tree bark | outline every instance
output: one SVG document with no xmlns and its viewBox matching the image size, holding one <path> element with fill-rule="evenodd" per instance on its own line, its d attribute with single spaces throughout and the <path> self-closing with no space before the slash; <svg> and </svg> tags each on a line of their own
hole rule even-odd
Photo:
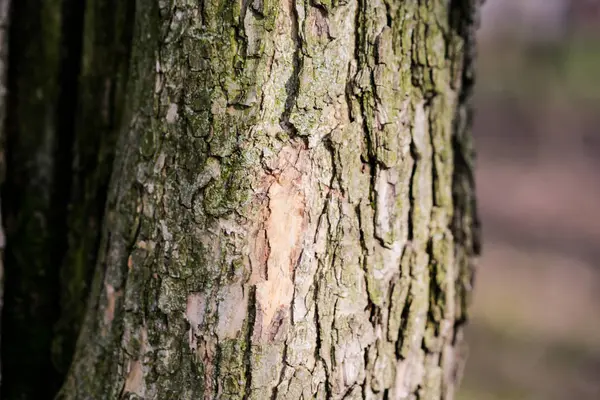
<svg viewBox="0 0 600 400">
<path fill-rule="evenodd" d="M 11 5 L 8 71 L 4 68 L 7 1 L 0 0 L 0 84 L 7 75 L 8 95 L 0 90 L 0 183 L 7 242 L 3 262 L 6 269 L 2 333 L 3 399 L 39 399 L 55 392 L 69 368 L 58 399 L 143 399 L 451 399 L 465 356 L 461 333 L 467 317 L 474 262 L 479 246 L 475 209 L 469 103 L 473 81 L 474 32 L 479 6 L 476 0 L 427 1 L 361 0 L 135 0 L 21 0 Z"/>
<path fill-rule="evenodd" d="M 469 138 L 473 37 L 478 5 L 473 1 L 296 0 L 200 1 L 175 0 L 154 2 L 137 0 L 136 4 L 130 74 L 95 277 L 87 313 L 61 399 L 167 398 L 288 399 L 451 399 L 463 363 L 462 327 L 466 319 L 477 242 L 472 169 L 473 154 Z"/>
</svg>

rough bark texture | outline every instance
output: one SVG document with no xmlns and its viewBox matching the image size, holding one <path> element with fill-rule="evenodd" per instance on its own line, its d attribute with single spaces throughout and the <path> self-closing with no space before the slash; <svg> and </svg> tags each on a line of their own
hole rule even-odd
<svg viewBox="0 0 600 400">
<path fill-rule="evenodd" d="M 450 399 L 462 364 L 461 335 L 471 286 L 473 257 L 476 249 L 468 99 L 472 80 L 471 55 L 477 5 L 470 1 L 294 0 L 200 1 L 174 0 L 137 1 L 129 85 L 92 294 L 73 364 L 59 398 L 230 399 Z"/>
</svg>

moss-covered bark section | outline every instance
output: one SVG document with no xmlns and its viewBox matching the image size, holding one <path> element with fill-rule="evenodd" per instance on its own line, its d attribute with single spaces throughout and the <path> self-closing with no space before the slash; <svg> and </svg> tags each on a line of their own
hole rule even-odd
<svg viewBox="0 0 600 400">
<path fill-rule="evenodd" d="M 87 317 L 61 398 L 228 399 L 450 399 L 461 367 L 460 327 L 466 318 L 466 300 L 470 287 L 472 259 L 475 251 L 473 187 L 467 118 L 473 24 L 477 6 L 469 2 L 355 0 L 339 1 L 292 0 L 206 1 L 167 0 L 137 3 L 132 61 L 123 128 L 110 189 L 99 260 Z"/>
</svg>

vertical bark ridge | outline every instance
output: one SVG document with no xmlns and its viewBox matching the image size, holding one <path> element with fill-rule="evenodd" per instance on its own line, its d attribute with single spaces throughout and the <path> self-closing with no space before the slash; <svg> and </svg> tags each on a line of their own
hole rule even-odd
<svg viewBox="0 0 600 400">
<path fill-rule="evenodd" d="M 454 160 L 453 189 L 454 213 L 452 223 L 452 231 L 456 241 L 455 251 L 458 271 L 456 282 L 456 316 L 453 345 L 458 348 L 456 360 L 448 354 L 444 355 L 453 362 L 452 368 L 446 368 L 445 379 L 449 382 L 460 382 L 466 359 L 466 347 L 463 336 L 463 331 L 469 315 L 468 310 L 471 300 L 478 257 L 481 251 L 480 224 L 477 213 L 474 171 L 475 153 L 471 132 L 473 114 L 472 97 L 475 80 L 476 30 L 480 23 L 478 9 L 484 1 L 471 0 L 469 1 L 453 1 L 450 16 L 449 25 L 458 37 L 450 53 L 454 61 L 452 69 L 458 92 L 458 105 L 453 122 L 453 135 L 452 139 Z M 449 391 L 455 388 L 449 385 Z"/>
</svg>

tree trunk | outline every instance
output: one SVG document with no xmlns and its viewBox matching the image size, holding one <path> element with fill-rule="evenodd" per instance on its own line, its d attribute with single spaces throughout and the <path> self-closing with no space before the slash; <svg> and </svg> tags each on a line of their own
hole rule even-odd
<svg viewBox="0 0 600 400">
<path fill-rule="evenodd" d="M 78 219 L 91 214 L 104 218 L 97 263 L 85 318 L 60 399 L 416 399 L 451 399 L 465 358 L 462 336 L 478 244 L 475 219 L 469 98 L 472 84 L 473 35 L 478 8 L 477 0 L 428 1 L 360 0 L 182 0 L 136 1 L 135 10 L 90 7 L 109 1 L 90 0 L 86 12 L 82 73 L 107 60 L 85 58 L 89 19 L 108 12 L 127 16 L 114 19 L 133 26 L 129 66 L 114 67 L 130 77 L 124 90 L 108 108 L 120 127 L 113 170 L 103 213 L 94 206 L 99 192 L 78 196 L 76 178 L 66 199 L 82 208 L 69 209 L 64 237 L 79 238 Z M 63 276 L 86 267 L 72 257 L 76 247 L 68 239 L 62 262 Z M 92 119 L 98 98 L 80 97 L 77 118 Z M 78 319 L 77 307 L 65 309 L 64 292 L 62 322 Z M 75 142 L 86 126 L 72 128 Z M 85 291 L 79 287 L 70 298 L 80 298 Z M 74 332 L 57 335 L 68 342 Z M 97 72 L 111 77 L 111 69 Z"/>
<path fill-rule="evenodd" d="M 57 391 L 70 364 L 83 315 L 95 264 L 115 144 L 128 65 L 131 34 L 132 7 L 129 3 L 115 0 L 39 0 L 20 0 L 12 3 L 10 31 L 6 130 L 7 178 L 2 188 L 2 211 L 7 227 L 5 306 L 3 313 L 2 357 L 5 377 L 2 387 L 2 399 L 46 399 Z"/>
<path fill-rule="evenodd" d="M 52 325 L 56 310 L 55 303 L 58 297 L 58 288 L 54 279 L 63 243 L 61 234 L 63 230 L 62 217 L 66 211 L 65 196 L 66 189 L 60 179 L 69 160 L 60 145 L 58 106 L 59 102 L 61 53 L 60 49 L 61 27 L 60 3 L 55 1 L 18 0 L 11 2 L 9 38 L 9 57 L 5 135 L 6 151 L 6 180 L 2 186 L 2 212 L 6 227 L 7 246 L 4 255 L 5 277 L 4 305 L 2 317 L 2 341 L 3 369 L 2 398 L 9 399 L 43 397 L 42 389 L 57 390 L 60 385 L 50 359 L 49 349 L 52 339 Z"/>
</svg>

